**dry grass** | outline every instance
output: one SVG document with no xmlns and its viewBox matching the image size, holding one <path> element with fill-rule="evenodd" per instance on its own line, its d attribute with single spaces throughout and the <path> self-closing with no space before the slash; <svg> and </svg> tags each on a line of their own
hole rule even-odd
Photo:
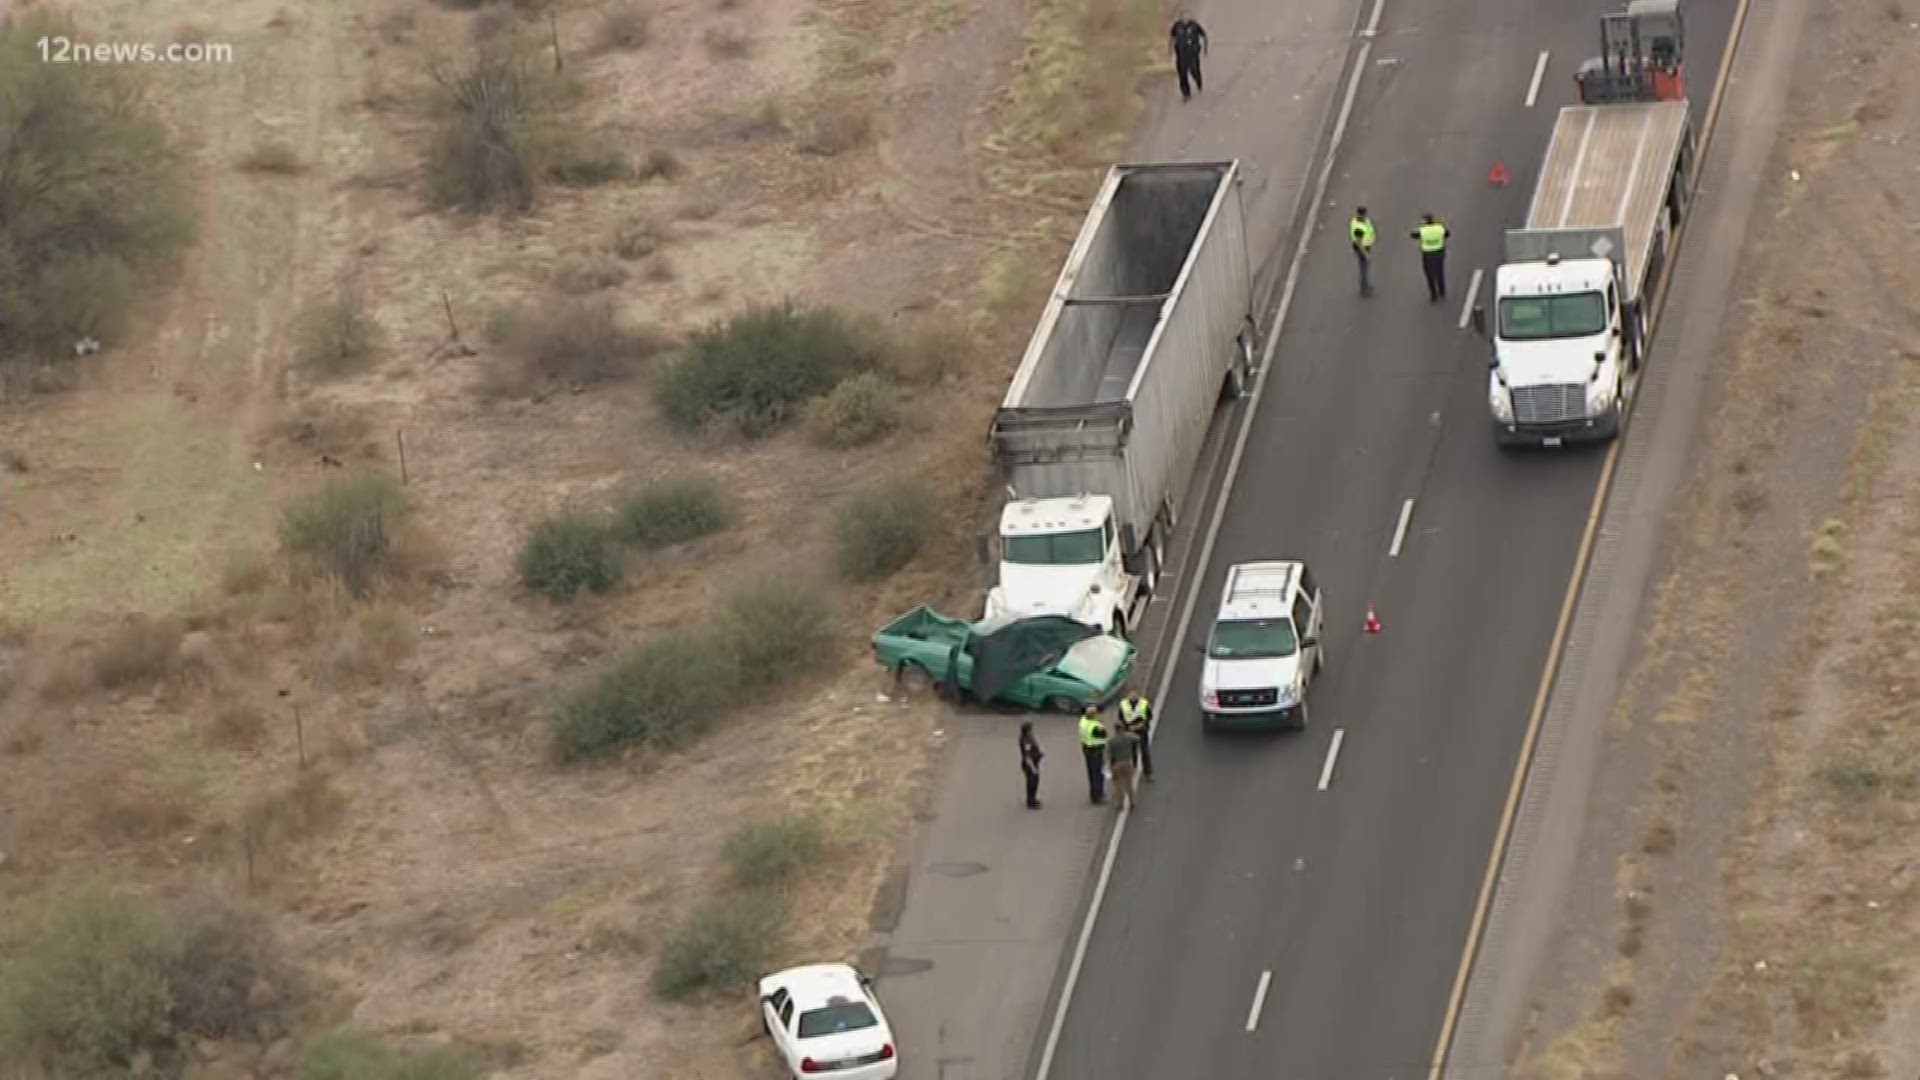
<svg viewBox="0 0 1920 1080">
<path fill-rule="evenodd" d="M 802 153 L 825 157 L 832 157 L 871 146 L 874 138 L 873 112 L 865 103 L 857 100 L 841 100 L 831 103 L 806 120 L 802 125 L 796 148 Z"/>
<path fill-rule="evenodd" d="M 624 283 L 629 275 L 626 269 L 609 258 L 590 256 L 563 265 L 554 272 L 553 283 L 560 291 L 573 295 L 581 295 L 613 288 Z"/>
<path fill-rule="evenodd" d="M 649 43 L 653 12 L 650 6 L 637 0 L 616 0 L 602 10 L 595 37 L 597 47 L 604 51 L 641 49 Z"/>
<path fill-rule="evenodd" d="M 220 706 L 213 714 L 206 731 L 206 740 L 214 747 L 231 750 L 252 750 L 258 748 L 266 736 L 267 722 L 265 714 L 256 706 L 241 701 Z"/>
<path fill-rule="evenodd" d="M 742 60 L 752 57 L 756 51 L 754 39 L 748 31 L 738 26 L 714 26 L 704 31 L 701 40 L 709 56 L 717 60 Z"/>
<path fill-rule="evenodd" d="M 284 142 L 268 141 L 254 145 L 240 160 L 239 165 L 245 172 L 279 176 L 295 176 L 305 171 L 305 164 L 294 147 Z"/>
<path fill-rule="evenodd" d="M 620 258 L 631 261 L 646 258 L 655 254 L 670 238 L 670 231 L 667 225 L 655 218 L 643 216 L 629 219 L 616 228 L 613 239 L 613 253 Z"/>
<path fill-rule="evenodd" d="M 137 689 L 151 686 L 164 681 L 179 671 L 181 666 L 179 650 L 183 629 L 174 621 L 135 616 L 114 629 L 93 654 L 93 675 L 97 685 L 109 689 Z"/>
<path fill-rule="evenodd" d="M 506 313 L 489 335 L 500 339 L 502 360 L 481 386 L 483 394 L 499 397 L 528 396 L 561 388 L 581 388 L 628 378 L 648 359 L 667 349 L 671 342 L 658 331 L 628 327 L 621 322 L 611 298 L 599 297 L 538 305 Z"/>
<path fill-rule="evenodd" d="M 685 173 L 685 167 L 678 157 L 669 149 L 662 147 L 649 148 L 634 168 L 634 178 L 641 181 L 674 179 Z"/>
</svg>

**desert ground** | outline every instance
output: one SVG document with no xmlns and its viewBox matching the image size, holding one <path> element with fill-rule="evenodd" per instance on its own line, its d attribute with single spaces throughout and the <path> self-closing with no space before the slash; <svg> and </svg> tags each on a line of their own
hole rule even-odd
<svg viewBox="0 0 1920 1080">
<path fill-rule="evenodd" d="M 1914 175 L 1920 167 L 1920 7 L 1878 2 L 1822 5 L 1799 46 L 1788 116 L 1769 166 L 1770 206 L 1747 239 L 1716 399 L 1703 426 L 1695 475 L 1671 522 L 1666 560 L 1637 667 L 1618 704 L 1588 830 L 1592 856 L 1566 938 L 1554 949 L 1518 1073 L 1543 1080 L 1584 1077 L 1911 1077 L 1920 1071 L 1920 851 L 1915 839 L 1920 759 L 1915 631 L 1920 622 L 1920 424 L 1920 262 L 1913 254 Z"/>
<path fill-rule="evenodd" d="M 8 1075 L 749 1077 L 771 1068 L 738 977 L 792 961 L 852 958 L 928 783 L 943 706 L 889 697 L 863 642 L 883 618 L 923 601 L 966 613 L 982 585 L 974 550 L 992 486 L 980 436 L 1092 189 L 1138 107 L 1137 80 L 1157 59 L 1161 11 L 1144 0 L 549 0 L 525 3 L 15 0 L 0 123 L 40 138 L 88 101 L 103 109 L 98 143 L 0 144 L 0 222 L 26 230 L 59 184 L 104 186 L 66 225 L 130 247 L 125 269 L 75 257 L 38 281 L 1 275 L 0 430 L 0 964 L 0 1071 Z M 52 27 L 78 42 L 226 46 L 198 63 L 48 63 L 28 41 Z M 699 384 L 688 355 L 809 356 L 800 388 Z M 23 258 L 68 259 L 52 226 L 6 238 Z M 149 208 L 169 229 L 100 226 Z"/>
</svg>

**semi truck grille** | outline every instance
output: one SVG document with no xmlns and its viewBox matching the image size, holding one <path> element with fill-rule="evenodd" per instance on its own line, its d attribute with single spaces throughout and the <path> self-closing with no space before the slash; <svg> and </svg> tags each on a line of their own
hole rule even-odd
<svg viewBox="0 0 1920 1080">
<path fill-rule="evenodd" d="M 1516 388 L 1511 389 L 1515 420 L 1520 423 L 1561 423 L 1585 418 L 1585 386 L 1576 383 Z"/>
<path fill-rule="evenodd" d="M 1278 700 L 1278 688 L 1250 690 L 1229 690 L 1220 692 L 1220 702 L 1223 707 L 1244 708 L 1275 705 Z"/>
</svg>

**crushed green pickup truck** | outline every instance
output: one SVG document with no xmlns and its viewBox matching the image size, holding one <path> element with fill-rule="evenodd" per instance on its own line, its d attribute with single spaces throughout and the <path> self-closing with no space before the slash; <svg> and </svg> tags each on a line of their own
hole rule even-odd
<svg viewBox="0 0 1920 1080">
<path fill-rule="evenodd" d="M 982 701 L 1009 703 L 1033 710 L 1049 709 L 1078 714 L 1087 704 L 1103 705 L 1122 692 L 1136 659 L 1136 648 L 1125 640 L 1061 616 L 985 620 L 972 624 L 922 606 L 892 621 L 874 634 L 871 643 L 876 661 L 898 677 L 922 684 L 962 692 Z"/>
</svg>

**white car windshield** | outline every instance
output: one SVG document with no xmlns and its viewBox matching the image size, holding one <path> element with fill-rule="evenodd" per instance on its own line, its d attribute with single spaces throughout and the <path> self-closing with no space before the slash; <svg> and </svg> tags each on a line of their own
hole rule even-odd
<svg viewBox="0 0 1920 1080">
<path fill-rule="evenodd" d="M 810 1038 L 843 1034 L 877 1026 L 879 1020 L 864 1002 L 848 1001 L 805 1012 L 800 1015 L 797 1032 L 799 1038 Z"/>
<path fill-rule="evenodd" d="M 1208 649 L 1209 658 L 1218 660 L 1271 659 L 1290 657 L 1298 651 L 1298 644 L 1291 621 L 1285 618 L 1224 621 L 1216 624 Z"/>
</svg>

